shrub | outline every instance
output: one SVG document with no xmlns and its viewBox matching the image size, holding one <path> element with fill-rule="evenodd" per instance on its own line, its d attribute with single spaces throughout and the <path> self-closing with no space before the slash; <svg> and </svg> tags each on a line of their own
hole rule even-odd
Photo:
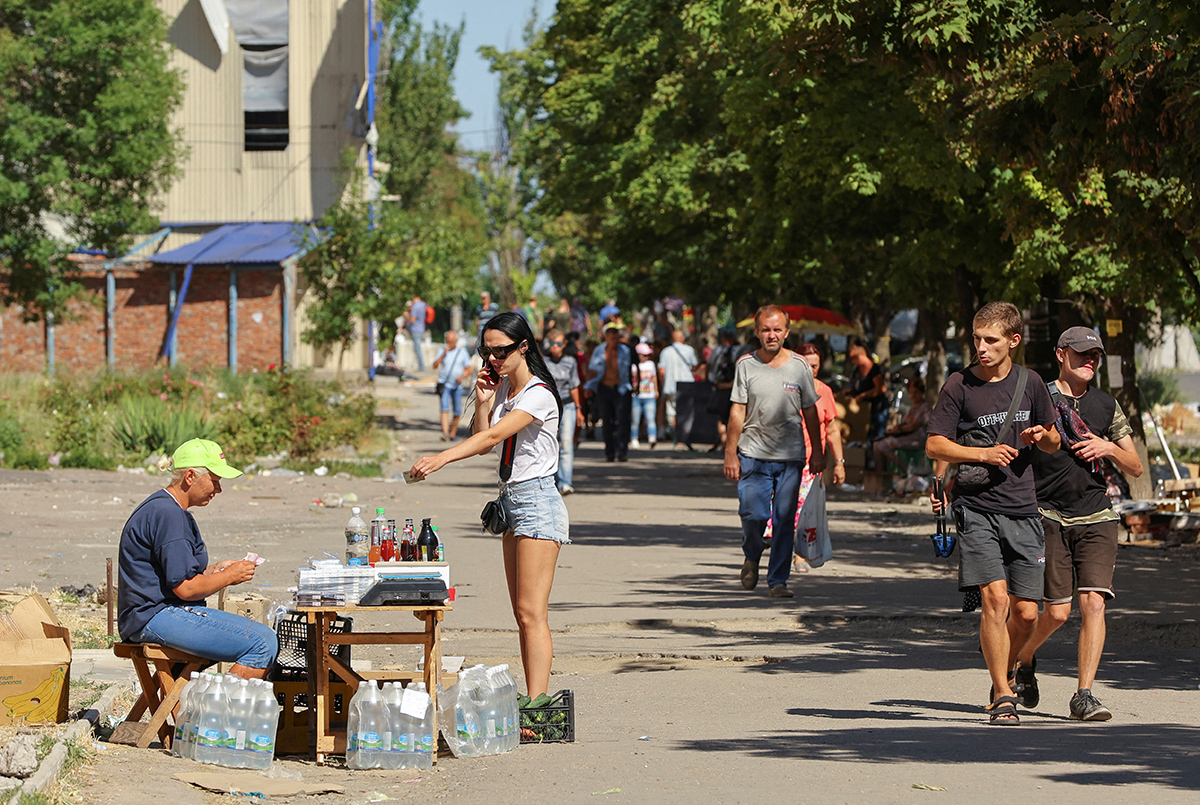
<svg viewBox="0 0 1200 805">
<path fill-rule="evenodd" d="M 25 435 L 19 423 L 12 419 L 5 417 L 0 418 L 0 451 L 8 452 L 23 447 L 25 443 Z"/>
<path fill-rule="evenodd" d="M 140 454 L 157 453 L 169 453 L 185 441 L 194 438 L 216 439 L 216 429 L 197 412 L 185 407 L 170 406 L 158 397 L 139 396 L 135 397 L 123 397 L 113 428 L 113 434 L 119 444 L 126 449 Z"/>
<path fill-rule="evenodd" d="M 109 470 L 115 469 L 115 461 L 109 456 L 92 448 L 84 446 L 70 450 L 61 457 L 60 466 L 66 468 Z"/>
<path fill-rule="evenodd" d="M 47 456 L 35 450 L 28 448 L 18 448 L 9 459 L 6 454 L 7 462 L 10 467 L 17 469 L 44 470 L 49 468 L 49 462 Z"/>
<path fill-rule="evenodd" d="M 1151 408 L 1156 405 L 1167 405 L 1184 400 L 1178 379 L 1171 371 L 1166 370 L 1144 371 L 1137 376 L 1137 384 L 1147 407 Z"/>
</svg>

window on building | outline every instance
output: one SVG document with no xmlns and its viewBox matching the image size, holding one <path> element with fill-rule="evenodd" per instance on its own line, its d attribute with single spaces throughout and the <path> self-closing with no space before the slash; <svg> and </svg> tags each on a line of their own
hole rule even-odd
<svg viewBox="0 0 1200 805">
<path fill-rule="evenodd" d="M 226 0 L 230 21 L 242 51 L 244 63 L 243 77 L 244 147 L 245 151 L 272 151 L 285 150 L 289 144 L 288 73 L 288 0 Z"/>
</svg>

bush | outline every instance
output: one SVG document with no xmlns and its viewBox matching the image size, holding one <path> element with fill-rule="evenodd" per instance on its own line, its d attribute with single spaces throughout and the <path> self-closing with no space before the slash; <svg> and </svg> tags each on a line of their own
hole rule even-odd
<svg viewBox="0 0 1200 805">
<path fill-rule="evenodd" d="M 1145 371 L 1138 375 L 1137 380 L 1138 386 L 1145 404 L 1149 409 L 1157 405 L 1167 405 L 1184 400 L 1179 382 L 1174 373 L 1168 370 Z"/>
<path fill-rule="evenodd" d="M 113 427 L 113 434 L 119 444 L 127 450 L 141 454 L 160 453 L 169 453 L 185 441 L 193 438 L 216 439 L 216 429 L 199 413 L 190 409 L 185 403 L 170 406 L 159 397 L 122 397 L 119 412 Z"/>
<path fill-rule="evenodd" d="M 22 428 L 15 420 L 6 417 L 0 418 L 0 451 L 7 452 L 23 447 L 25 443 L 25 435 Z"/>
<path fill-rule="evenodd" d="M 115 470 L 115 461 L 111 457 L 89 447 L 80 447 L 67 452 L 61 457 L 60 466 L 64 468 L 107 470 Z"/>
<path fill-rule="evenodd" d="M 49 468 L 49 462 L 47 456 L 35 450 L 28 448 L 18 448 L 9 459 L 6 452 L 7 463 L 10 467 L 16 469 L 44 470 Z"/>
</svg>

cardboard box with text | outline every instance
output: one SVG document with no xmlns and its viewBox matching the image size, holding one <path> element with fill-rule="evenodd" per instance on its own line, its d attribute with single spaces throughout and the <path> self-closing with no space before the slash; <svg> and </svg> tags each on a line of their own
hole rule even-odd
<svg viewBox="0 0 1200 805">
<path fill-rule="evenodd" d="M 49 723 L 66 721 L 69 702 L 69 680 L 72 651 L 69 630 L 61 626 L 45 597 L 35 593 L 17 603 L 13 610 L 0 616 L 0 724 Z"/>
</svg>

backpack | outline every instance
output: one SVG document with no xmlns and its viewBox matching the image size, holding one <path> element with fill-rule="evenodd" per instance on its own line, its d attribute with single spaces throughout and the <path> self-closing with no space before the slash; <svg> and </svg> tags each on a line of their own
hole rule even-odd
<svg viewBox="0 0 1200 805">
<path fill-rule="evenodd" d="M 427 304 L 426 306 L 425 319 L 426 324 L 433 324 L 435 317 L 435 311 L 433 307 Z"/>
</svg>

